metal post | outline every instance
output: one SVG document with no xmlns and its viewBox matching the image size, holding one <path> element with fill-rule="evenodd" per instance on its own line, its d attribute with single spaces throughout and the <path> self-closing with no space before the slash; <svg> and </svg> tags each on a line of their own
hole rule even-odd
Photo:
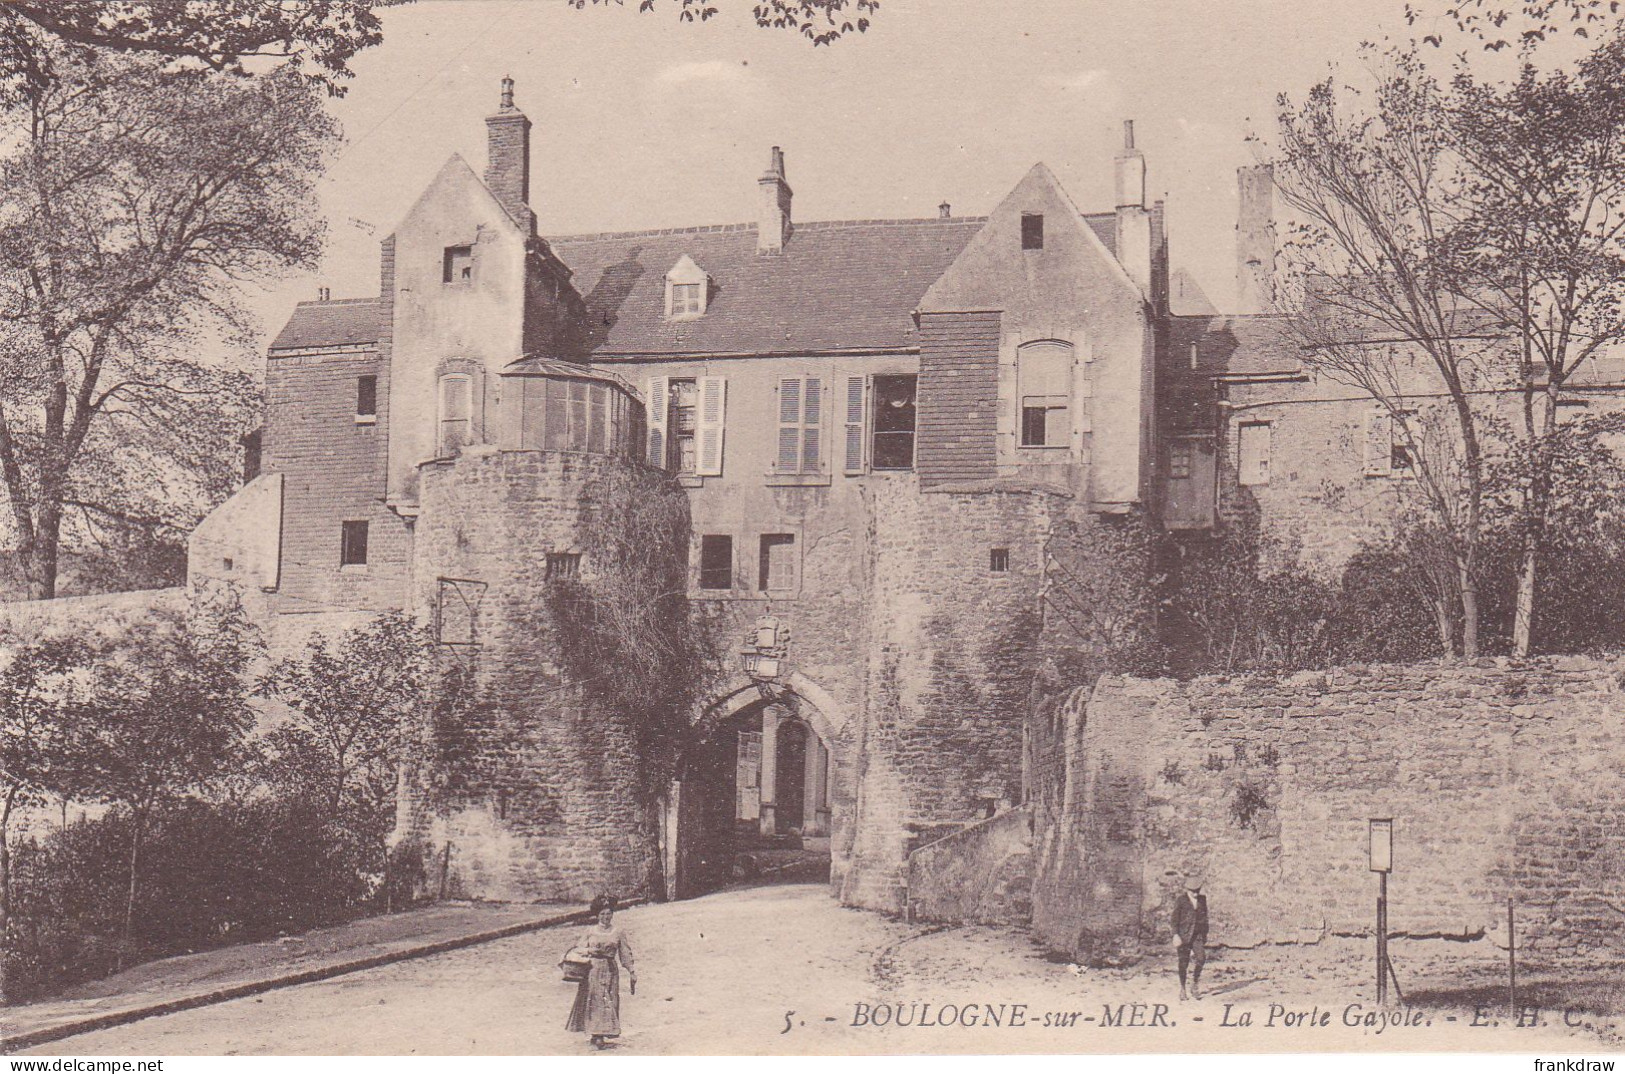
<svg viewBox="0 0 1625 1074">
<path fill-rule="evenodd" d="M 1508 986 L 1509 1008 L 1509 1013 L 1515 1016 L 1517 1011 L 1517 982 L 1514 909 L 1513 901 L 1510 896 L 1507 900 L 1508 947 L 1508 962 L 1509 982 Z"/>
<path fill-rule="evenodd" d="M 1377 907 L 1377 947 L 1376 958 L 1377 980 L 1377 1002 L 1379 1006 L 1387 1004 L 1388 958 L 1387 943 L 1388 939 L 1387 916 L 1387 872 L 1379 872 L 1379 879 L 1380 886 Z"/>
</svg>

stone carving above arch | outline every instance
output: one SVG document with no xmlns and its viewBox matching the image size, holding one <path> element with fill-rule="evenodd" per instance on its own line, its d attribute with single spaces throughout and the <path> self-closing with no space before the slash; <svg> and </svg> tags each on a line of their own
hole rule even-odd
<svg viewBox="0 0 1625 1074">
<path fill-rule="evenodd" d="M 813 729 L 826 744 L 834 744 L 845 734 L 849 720 L 846 710 L 827 691 L 796 671 L 788 676 L 786 685 L 778 687 L 749 680 L 737 679 L 731 682 L 708 703 L 702 707 L 694 725 L 696 731 L 704 736 L 725 720 L 752 704 L 792 695 L 802 703 L 792 705 L 792 710 Z"/>
</svg>

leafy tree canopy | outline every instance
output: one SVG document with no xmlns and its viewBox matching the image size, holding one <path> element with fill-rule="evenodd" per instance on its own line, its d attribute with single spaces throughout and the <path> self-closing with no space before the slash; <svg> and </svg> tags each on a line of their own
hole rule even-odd
<svg viewBox="0 0 1625 1074">
<path fill-rule="evenodd" d="M 879 0 L 765 0 L 754 4 L 752 12 L 757 25 L 765 28 L 782 29 L 798 32 L 817 46 L 829 44 L 845 35 L 867 31 L 871 17 L 879 9 Z M 678 18 L 684 22 L 705 21 L 720 13 L 715 0 L 674 0 L 678 5 Z M 568 0 L 575 9 L 612 3 L 623 7 L 627 0 Z M 638 0 L 638 11 L 648 12 L 656 9 L 658 0 Z"/>
</svg>

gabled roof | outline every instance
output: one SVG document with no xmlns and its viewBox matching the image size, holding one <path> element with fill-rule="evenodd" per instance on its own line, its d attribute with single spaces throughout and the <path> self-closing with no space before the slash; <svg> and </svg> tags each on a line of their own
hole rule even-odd
<svg viewBox="0 0 1625 1074">
<path fill-rule="evenodd" d="M 356 298 L 321 302 L 301 302 L 271 345 L 270 350 L 298 350 L 321 347 L 362 345 L 376 343 L 380 335 L 381 301 L 377 298 Z"/>
<path fill-rule="evenodd" d="M 557 237 L 548 239 L 553 251 L 573 272 L 573 283 L 586 302 L 588 342 L 593 356 L 798 352 L 906 347 L 914 344 L 913 312 L 922 296 L 982 226 L 982 218 L 949 218 L 797 223 L 781 254 L 758 254 L 755 225 L 729 225 L 691 229 Z M 704 316 L 672 322 L 665 317 L 664 274 L 685 254 L 704 267 L 714 283 Z"/>
</svg>

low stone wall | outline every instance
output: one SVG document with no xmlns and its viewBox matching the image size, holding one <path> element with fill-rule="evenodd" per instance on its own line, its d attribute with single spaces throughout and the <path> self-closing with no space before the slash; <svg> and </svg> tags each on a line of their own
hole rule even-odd
<svg viewBox="0 0 1625 1074">
<path fill-rule="evenodd" d="M 0 603 L 0 635 L 28 641 L 50 636 L 117 637 L 135 624 L 157 616 L 182 616 L 188 609 L 188 591 L 183 587 L 168 588 L 57 598 L 49 600 Z"/>
<path fill-rule="evenodd" d="M 1368 934 L 1373 925 L 1376 879 L 1367 866 L 1368 819 L 1393 817 L 1395 848 L 1389 887 L 1389 927 L 1399 935 L 1485 941 L 1504 947 L 1506 900 L 1516 904 L 1519 948 L 1535 961 L 1625 960 L 1625 707 L 1619 659 L 1557 658 L 1520 665 L 1488 661 L 1471 666 L 1372 666 L 1284 677 L 1206 678 L 1185 683 L 1106 678 L 1065 706 L 1059 736 L 1064 761 L 1048 770 L 1061 785 L 1040 788 L 1033 925 L 1041 941 L 1094 963 L 1133 959 L 1149 944 L 1166 944 L 1173 896 L 1186 872 L 1205 876 L 1216 944 L 1234 946 L 1313 941 L 1329 934 Z"/>
<path fill-rule="evenodd" d="M 906 872 L 911 913 L 917 921 L 1027 925 L 1031 910 L 1028 860 L 1032 841 L 1032 812 L 1024 806 L 1001 813 L 917 849 L 909 855 Z"/>
</svg>

